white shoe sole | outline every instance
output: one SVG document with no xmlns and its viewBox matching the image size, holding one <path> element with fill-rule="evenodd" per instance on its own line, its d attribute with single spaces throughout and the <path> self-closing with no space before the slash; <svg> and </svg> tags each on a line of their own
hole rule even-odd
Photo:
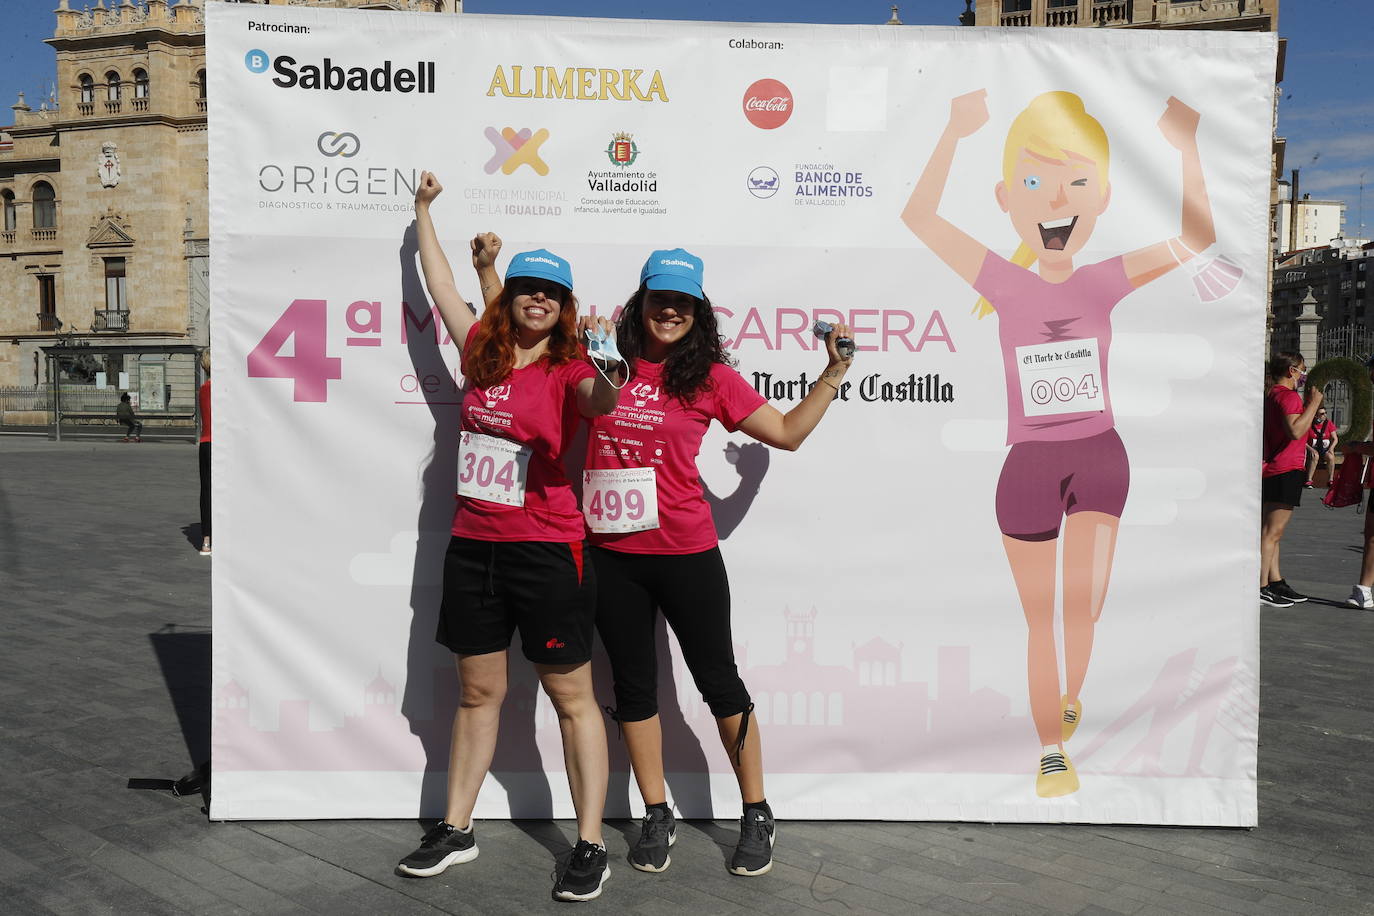
<svg viewBox="0 0 1374 916">
<path fill-rule="evenodd" d="M 406 875 L 414 877 L 430 877 L 438 875 L 453 865 L 469 862 L 478 857 L 479 849 L 476 845 L 466 850 L 458 850 L 451 853 L 434 866 L 427 868 L 414 868 L 401 864 L 397 866 L 398 871 Z"/>
<path fill-rule="evenodd" d="M 771 856 L 771 850 L 774 848 L 776 839 L 776 827 L 775 832 L 769 837 L 770 851 L 770 860 L 762 867 L 752 871 L 742 867 L 737 867 L 731 866 L 727 868 L 730 873 L 739 876 L 748 876 L 746 877 L 760 876 L 766 874 L 771 870 L 773 863 Z"/>
<path fill-rule="evenodd" d="M 662 867 L 655 867 L 651 865 L 638 863 L 631 860 L 630 864 L 637 870 L 648 873 L 661 873 L 667 870 L 671 864 L 671 855 L 668 855 Z M 668 837 L 668 846 L 671 848 L 675 843 L 677 838 L 674 830 Z"/>
<path fill-rule="evenodd" d="M 605 885 L 609 879 L 609 864 L 602 873 L 601 881 L 596 888 L 589 893 L 580 895 L 569 891 L 554 891 L 554 898 L 561 901 L 582 902 L 593 900 L 600 896 Z"/>
</svg>

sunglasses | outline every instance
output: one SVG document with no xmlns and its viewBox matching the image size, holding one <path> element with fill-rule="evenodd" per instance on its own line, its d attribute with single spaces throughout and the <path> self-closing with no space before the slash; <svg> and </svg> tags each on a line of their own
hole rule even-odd
<svg viewBox="0 0 1374 916">
<path fill-rule="evenodd" d="M 564 301 L 570 292 L 567 288 L 555 282 L 533 277 L 520 277 L 510 280 L 507 287 L 513 297 L 541 294 L 548 300 L 560 302 Z"/>
</svg>

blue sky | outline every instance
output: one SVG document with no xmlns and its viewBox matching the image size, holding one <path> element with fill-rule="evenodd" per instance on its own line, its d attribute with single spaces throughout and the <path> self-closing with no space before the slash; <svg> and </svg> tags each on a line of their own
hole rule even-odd
<svg viewBox="0 0 1374 916">
<path fill-rule="evenodd" d="M 1280 88 L 1279 133 L 1289 140 L 1286 169 L 1301 168 L 1301 190 L 1316 198 L 1344 200 L 1347 204 L 1347 235 L 1357 235 L 1360 221 L 1360 180 L 1363 172 L 1365 238 L 1374 233 L 1374 95 L 1368 89 L 1374 82 L 1374 42 L 1370 42 L 1372 0 L 1285 0 L 1280 7 L 1280 35 L 1289 40 L 1285 80 Z M 709 0 L 467 0 L 468 12 L 638 18 L 835 23 L 883 23 L 889 18 L 891 1 L 823 2 L 816 0 L 760 0 L 747 4 Z M 41 42 L 53 32 L 55 0 L 3 0 L 1 15 L 6 35 L 0 52 L 0 106 L 9 107 L 20 90 L 35 107 L 53 87 L 54 52 Z M 906 24 L 955 25 L 963 0 L 899 0 L 900 16 Z M 92 5 L 95 0 L 70 0 L 73 9 Z M 2 112 L 0 124 L 10 122 L 9 111 Z"/>
</svg>

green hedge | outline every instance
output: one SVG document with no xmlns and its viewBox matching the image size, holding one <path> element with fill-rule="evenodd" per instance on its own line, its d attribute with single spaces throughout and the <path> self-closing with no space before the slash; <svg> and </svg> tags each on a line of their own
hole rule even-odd
<svg viewBox="0 0 1374 916">
<path fill-rule="evenodd" d="M 1339 357 L 1321 361 L 1311 368 L 1307 377 L 1307 385 L 1324 389 L 1330 382 L 1338 380 L 1346 382 L 1351 392 L 1351 413 L 1349 428 L 1340 430 L 1339 436 L 1342 443 L 1363 442 L 1369 437 L 1370 430 L 1372 393 L 1374 389 L 1370 381 L 1368 369 L 1360 362 L 1347 357 Z"/>
</svg>

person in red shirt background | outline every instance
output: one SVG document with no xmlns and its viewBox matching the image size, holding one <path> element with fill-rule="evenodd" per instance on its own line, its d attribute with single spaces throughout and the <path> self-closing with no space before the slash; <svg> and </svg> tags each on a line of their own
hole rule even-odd
<svg viewBox="0 0 1374 916">
<path fill-rule="evenodd" d="M 1305 442 L 1324 393 L 1314 388 L 1306 390 L 1306 403 L 1296 389 L 1305 380 L 1307 365 L 1301 354 L 1289 350 L 1274 355 L 1267 366 L 1269 387 L 1264 403 L 1263 426 L 1262 506 L 1260 598 L 1266 606 L 1287 607 L 1307 599 L 1287 585 L 1280 572 L 1280 542 L 1293 510 L 1299 503 L 1305 479 Z"/>
<path fill-rule="evenodd" d="M 200 488 L 199 501 L 202 542 L 199 553 L 204 556 L 211 556 L 211 498 L 210 491 L 211 469 L 211 398 L 210 375 L 211 359 L 209 350 L 204 350 L 201 356 L 201 365 L 206 375 L 206 379 L 198 389 L 198 398 L 201 426 L 198 443 Z"/>
<path fill-rule="evenodd" d="M 1334 478 L 1334 449 L 1338 442 L 1338 436 L 1336 426 L 1327 416 L 1326 408 L 1322 407 L 1317 410 L 1307 438 L 1306 488 L 1312 488 L 1314 475 L 1324 460 L 1329 474 Z"/>
</svg>

